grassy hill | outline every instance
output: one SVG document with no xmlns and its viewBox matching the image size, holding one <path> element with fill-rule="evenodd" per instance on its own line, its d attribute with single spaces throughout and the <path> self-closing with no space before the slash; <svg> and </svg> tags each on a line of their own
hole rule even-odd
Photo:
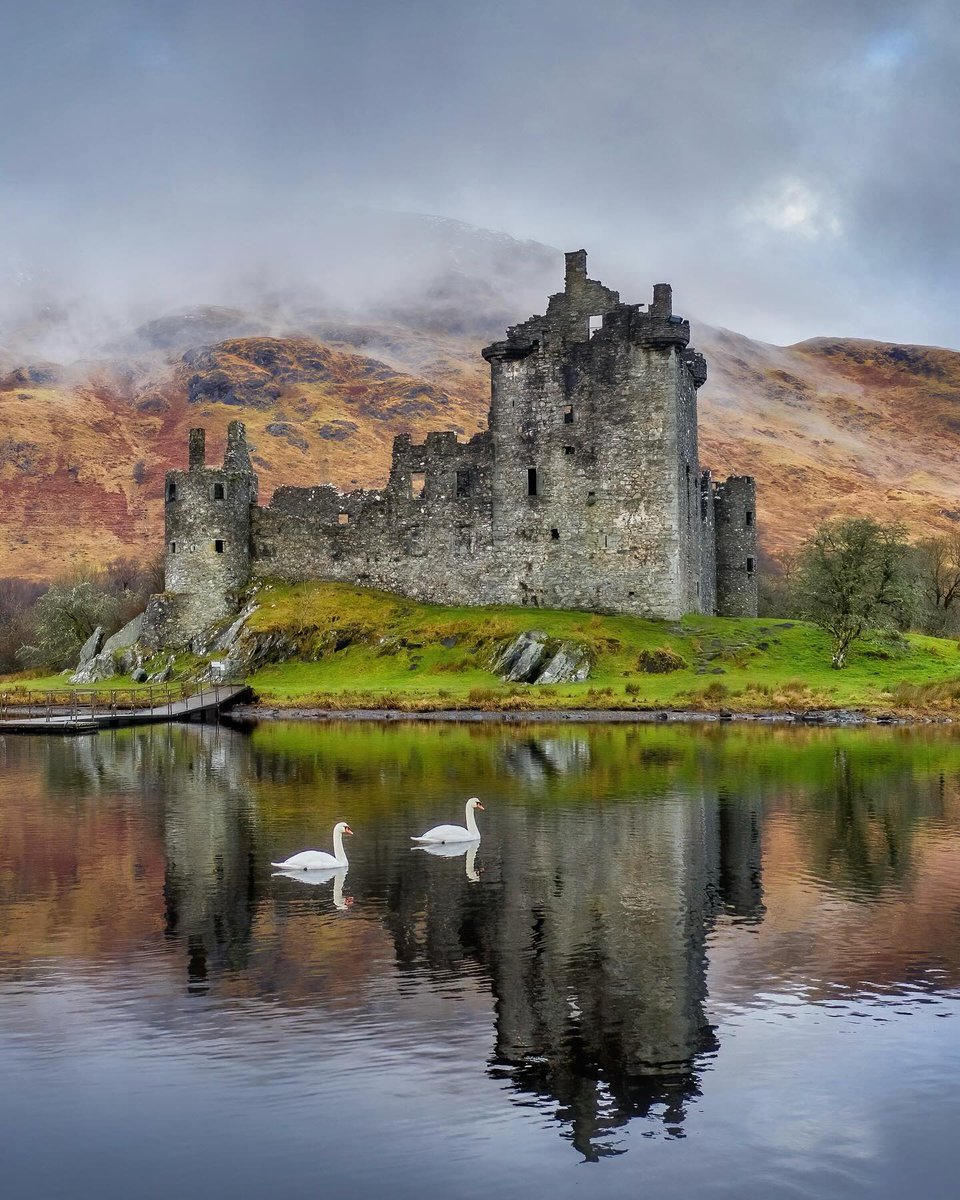
<svg viewBox="0 0 960 1200">
<path fill-rule="evenodd" d="M 236 648 L 254 665 L 245 673 L 262 706 L 281 709 L 385 709 L 415 713 L 442 710 L 673 710 L 751 712 L 850 709 L 915 716 L 960 716 L 960 645 L 955 641 L 910 634 L 872 637 L 856 645 L 846 670 L 831 670 L 829 638 L 805 621 L 692 616 L 673 622 L 581 612 L 510 607 L 471 608 L 422 604 L 393 594 L 336 583 L 294 584 L 267 583 L 254 590 L 255 609 Z M 491 667 L 496 653 L 521 633 L 534 630 L 585 649 L 591 662 L 591 675 L 585 682 L 548 685 L 501 682 Z M 0 679 L 0 690 L 21 688 L 71 690 L 65 676 L 32 677 L 26 672 Z M 179 657 L 175 679 L 192 679 L 222 655 Z M 128 678 L 118 677 L 100 687 L 135 687 Z M 151 670 L 167 661 L 160 653 Z"/>
<path fill-rule="evenodd" d="M 831 670 L 828 637 L 811 625 L 796 621 L 687 617 L 678 622 L 512 607 L 478 609 L 424 605 L 385 593 L 338 584 L 266 585 L 258 594 L 259 608 L 250 621 L 251 636 L 281 638 L 297 648 L 297 659 L 261 667 L 250 679 L 262 703 L 276 707 L 393 708 L 412 711 L 436 709 L 671 708 L 744 711 L 858 707 L 873 711 L 951 711 L 960 693 L 960 651 L 956 642 L 914 635 L 872 639 L 857 646 L 847 670 Z M 578 684 L 536 685 L 502 683 L 489 669 L 496 648 L 531 628 L 587 647 L 593 664 L 590 680 Z"/>
</svg>

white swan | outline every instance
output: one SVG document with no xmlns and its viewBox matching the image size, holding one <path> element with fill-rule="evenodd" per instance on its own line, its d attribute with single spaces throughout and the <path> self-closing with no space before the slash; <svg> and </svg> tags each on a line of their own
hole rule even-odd
<svg viewBox="0 0 960 1200">
<path fill-rule="evenodd" d="M 352 831 L 347 823 L 340 821 L 333 828 L 334 855 L 323 851 L 309 850 L 297 853 L 283 862 L 271 862 L 272 866 L 285 870 L 293 870 L 310 871 L 335 869 L 348 866 L 348 861 L 343 845 L 343 834 L 352 835 Z"/>
<path fill-rule="evenodd" d="M 440 844 L 470 841 L 480 841 L 480 833 L 476 823 L 475 810 L 483 811 L 484 807 L 478 798 L 472 797 L 466 801 L 465 810 L 466 827 L 457 826 L 448 824 L 436 826 L 418 837 L 412 837 L 412 841 L 423 844 Z"/>
</svg>

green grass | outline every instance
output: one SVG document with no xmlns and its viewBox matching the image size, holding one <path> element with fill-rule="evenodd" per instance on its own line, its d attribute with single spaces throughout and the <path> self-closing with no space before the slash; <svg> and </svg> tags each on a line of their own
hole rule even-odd
<svg viewBox="0 0 960 1200">
<path fill-rule="evenodd" d="M 262 585 L 255 596 L 260 606 L 248 623 L 252 633 L 279 634 L 297 652 L 289 661 L 267 665 L 249 678 L 262 703 L 273 707 L 384 708 L 415 712 L 442 709 L 526 710 L 573 709 L 673 709 L 750 711 L 849 708 L 908 714 L 960 714 L 960 651 L 956 642 L 916 635 L 866 639 L 855 647 L 846 670 L 831 670 L 829 637 L 811 625 L 797 621 L 688 617 L 676 622 L 516 607 L 471 608 L 425 605 L 390 594 L 335 583 L 275 584 Z M 494 649 L 523 630 L 542 629 L 552 638 L 574 640 L 587 648 L 594 666 L 585 683 L 543 686 L 501 683 L 489 668 Z M 66 675 L 26 678 L 22 675 L 0 682 L 0 688 L 69 689 Z M 181 655 L 177 678 L 191 677 L 204 661 Z M 125 677 L 101 683 L 100 688 L 137 686 Z"/>
<path fill-rule="evenodd" d="M 576 612 L 507 607 L 478 609 L 425 605 L 384 593 L 337 584 L 271 585 L 263 586 L 251 627 L 260 632 L 282 632 L 299 646 L 299 658 L 260 669 L 250 680 L 263 703 L 273 706 L 378 707 L 418 710 L 445 708 L 515 709 L 726 708 L 737 711 L 856 707 L 875 711 L 942 712 L 960 708 L 960 651 L 956 642 L 917 635 L 866 640 L 856 647 L 846 670 L 831 670 L 828 636 L 807 623 L 772 619 L 733 619 L 690 616 L 677 623 Z M 492 650 L 506 639 L 528 629 L 541 629 L 554 638 L 575 640 L 588 648 L 595 666 L 585 683 L 544 686 L 502 684 L 488 669 Z"/>
</svg>

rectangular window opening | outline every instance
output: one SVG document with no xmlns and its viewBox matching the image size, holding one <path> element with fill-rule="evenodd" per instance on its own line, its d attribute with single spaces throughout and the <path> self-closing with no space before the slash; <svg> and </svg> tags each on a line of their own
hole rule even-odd
<svg viewBox="0 0 960 1200">
<path fill-rule="evenodd" d="M 176 483 L 169 483 L 167 486 L 167 494 L 166 498 L 168 502 L 176 501 L 177 497 L 177 487 Z"/>
<path fill-rule="evenodd" d="M 224 541 L 220 539 L 216 539 L 214 543 L 214 548 L 216 553 L 221 555 L 224 551 Z"/>
<path fill-rule="evenodd" d="M 753 557 L 748 557 L 746 560 L 746 570 L 748 575 L 753 575 L 755 568 L 755 561 Z"/>
<path fill-rule="evenodd" d="M 347 526 L 350 522 L 350 515 L 346 512 L 340 512 L 338 515 L 338 524 L 341 526 Z"/>
<path fill-rule="evenodd" d="M 411 498 L 418 499 L 423 497 L 425 490 L 426 477 L 424 472 L 411 472 Z"/>
<path fill-rule="evenodd" d="M 470 496 L 472 491 L 472 485 L 471 472 L 468 470 L 458 470 L 456 473 L 456 498 L 466 498 Z"/>
<path fill-rule="evenodd" d="M 538 471 L 536 467 L 529 467 L 527 473 L 527 496 L 534 497 L 538 495 Z"/>
<path fill-rule="evenodd" d="M 177 544 L 175 540 L 170 543 L 170 554 L 177 554 Z"/>
<path fill-rule="evenodd" d="M 574 423 L 574 411 L 572 403 L 564 406 L 563 413 L 563 424 L 570 424 Z"/>
<path fill-rule="evenodd" d="M 551 528 L 551 540 L 558 541 L 560 537 L 558 528 Z"/>
<path fill-rule="evenodd" d="M 214 483 L 213 496 L 214 500 L 223 500 L 225 497 L 225 489 L 223 483 Z"/>
<path fill-rule="evenodd" d="M 589 318 L 589 337 L 592 338 L 603 326 L 603 315 L 591 315 Z"/>
<path fill-rule="evenodd" d="M 752 510 L 746 510 L 745 515 L 745 524 L 748 528 L 753 525 L 753 517 L 754 515 Z"/>
<path fill-rule="evenodd" d="M 571 456 L 575 454 L 575 446 L 565 445 L 563 451 L 565 456 Z"/>
</svg>

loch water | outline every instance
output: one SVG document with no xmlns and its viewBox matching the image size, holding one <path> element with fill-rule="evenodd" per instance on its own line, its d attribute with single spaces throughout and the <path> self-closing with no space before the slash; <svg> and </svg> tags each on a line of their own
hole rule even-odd
<svg viewBox="0 0 960 1200">
<path fill-rule="evenodd" d="M 264 722 L 251 729 L 173 725 L 78 738 L 0 738 L 0 1190 L 6 1199 L 214 1197 L 564 1197 L 951 1198 L 960 1188 L 960 737 L 950 730 L 437 724 Z M 310 882 L 278 875 L 269 863 L 306 847 L 330 849 L 332 824 L 342 817 L 354 828 L 347 874 Z M 480 849 L 436 856 L 411 847 L 410 836 L 437 822 L 462 821 L 465 798 L 482 798 Z"/>
</svg>

